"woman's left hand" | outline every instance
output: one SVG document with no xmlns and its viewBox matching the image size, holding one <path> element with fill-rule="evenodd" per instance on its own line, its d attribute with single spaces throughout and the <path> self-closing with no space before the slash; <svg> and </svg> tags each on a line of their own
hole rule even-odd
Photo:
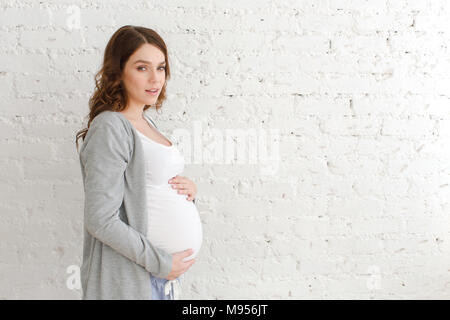
<svg viewBox="0 0 450 320">
<path fill-rule="evenodd" d="M 179 194 L 186 194 L 188 195 L 187 199 L 188 201 L 192 201 L 194 199 L 197 192 L 197 188 L 194 182 L 186 177 L 177 175 L 169 180 L 168 183 L 172 184 L 172 188 L 177 189 Z"/>
</svg>

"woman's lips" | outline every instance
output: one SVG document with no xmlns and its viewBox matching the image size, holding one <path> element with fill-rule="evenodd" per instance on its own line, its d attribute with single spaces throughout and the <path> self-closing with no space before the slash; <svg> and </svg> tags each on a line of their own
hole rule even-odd
<svg viewBox="0 0 450 320">
<path fill-rule="evenodd" d="M 153 95 L 157 95 L 159 92 L 159 88 L 157 91 L 153 92 L 152 92 L 149 90 L 145 90 L 148 94 Z"/>
</svg>

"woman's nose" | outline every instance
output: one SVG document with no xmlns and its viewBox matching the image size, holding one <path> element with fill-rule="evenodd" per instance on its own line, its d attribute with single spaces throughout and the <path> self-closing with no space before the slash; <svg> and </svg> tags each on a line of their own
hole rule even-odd
<svg viewBox="0 0 450 320">
<path fill-rule="evenodd" d="M 151 79 L 155 79 L 156 77 L 156 72 L 152 70 L 150 70 L 148 74 L 148 77 L 151 81 Z"/>
<path fill-rule="evenodd" d="M 148 82 L 150 83 L 154 83 L 154 84 L 158 83 L 160 79 L 159 78 L 157 74 L 152 72 L 152 73 L 149 74 L 148 78 Z"/>
</svg>

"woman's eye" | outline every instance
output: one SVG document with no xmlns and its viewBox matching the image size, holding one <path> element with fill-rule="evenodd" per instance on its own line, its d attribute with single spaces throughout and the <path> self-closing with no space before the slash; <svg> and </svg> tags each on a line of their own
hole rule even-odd
<svg viewBox="0 0 450 320">
<path fill-rule="evenodd" d="M 141 69 L 146 69 L 146 67 L 145 66 L 141 66 L 141 67 L 136 68 L 141 71 L 141 70 L 144 71 L 146 71 Z M 166 70 L 166 67 L 162 67 L 158 68 L 161 69 Z"/>
</svg>

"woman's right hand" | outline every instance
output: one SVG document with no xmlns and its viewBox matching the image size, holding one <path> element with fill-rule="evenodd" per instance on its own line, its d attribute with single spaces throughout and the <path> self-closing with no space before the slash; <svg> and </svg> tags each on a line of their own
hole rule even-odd
<svg viewBox="0 0 450 320">
<path fill-rule="evenodd" d="M 193 250 L 191 249 L 187 249 L 187 250 L 176 253 L 172 255 L 172 269 L 166 278 L 168 280 L 173 280 L 177 278 L 188 270 L 192 265 L 195 261 L 195 259 L 192 259 L 187 261 L 183 261 L 183 259 L 193 254 Z"/>
</svg>

